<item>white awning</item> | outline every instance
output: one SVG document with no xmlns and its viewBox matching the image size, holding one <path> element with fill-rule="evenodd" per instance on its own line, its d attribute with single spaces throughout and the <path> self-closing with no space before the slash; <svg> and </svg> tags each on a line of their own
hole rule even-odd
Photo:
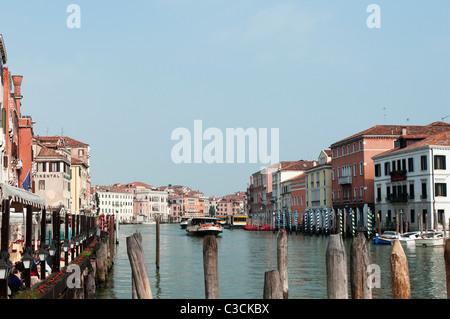
<svg viewBox="0 0 450 319">
<path fill-rule="evenodd" d="M 18 203 L 24 205 L 31 205 L 33 208 L 33 210 L 40 210 L 45 208 L 45 199 L 36 195 L 19 188 L 11 186 L 7 184 L 0 183 L 0 192 L 1 200 L 12 199 L 13 203 L 12 204 Z"/>
</svg>

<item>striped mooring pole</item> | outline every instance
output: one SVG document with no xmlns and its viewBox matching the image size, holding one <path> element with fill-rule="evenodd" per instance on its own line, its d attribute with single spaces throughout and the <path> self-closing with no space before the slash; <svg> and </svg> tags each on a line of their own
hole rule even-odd
<svg viewBox="0 0 450 319">
<path fill-rule="evenodd" d="M 355 237 L 355 229 L 356 231 L 355 224 L 355 213 L 350 207 L 349 213 L 350 211 L 351 216 L 352 226 L 352 237 Z"/>
<path fill-rule="evenodd" d="M 277 214 L 277 219 L 278 229 L 280 229 L 280 211 L 278 211 Z"/>
<path fill-rule="evenodd" d="M 342 209 L 340 209 L 338 210 L 339 218 L 339 232 L 342 237 L 343 234 L 343 222 Z"/>
<path fill-rule="evenodd" d="M 319 234 L 320 226 L 320 211 L 318 210 L 316 210 L 316 234 Z"/>
<path fill-rule="evenodd" d="M 288 212 L 289 220 L 289 232 L 292 232 L 292 216 L 291 211 Z"/>
<path fill-rule="evenodd" d="M 307 210 L 305 210 L 304 213 L 304 232 L 307 233 L 308 226 L 307 217 Z"/>
<path fill-rule="evenodd" d="M 328 222 L 329 212 L 327 208 L 325 211 L 325 234 L 328 234 Z"/>
<path fill-rule="evenodd" d="M 310 232 L 312 235 L 313 231 L 314 224 L 313 221 L 313 212 L 314 211 L 310 210 L 310 222 L 309 220 L 310 224 Z"/>
<path fill-rule="evenodd" d="M 285 217 L 286 213 L 287 212 L 283 212 L 282 214 L 283 228 L 286 229 L 286 215 Z"/>
<path fill-rule="evenodd" d="M 298 211 L 295 211 L 294 216 L 294 220 L 295 230 L 297 233 L 298 229 Z"/>
</svg>

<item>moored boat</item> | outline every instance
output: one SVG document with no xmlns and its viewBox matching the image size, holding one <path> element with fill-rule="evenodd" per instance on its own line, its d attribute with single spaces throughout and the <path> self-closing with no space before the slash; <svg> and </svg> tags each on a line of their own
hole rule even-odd
<svg viewBox="0 0 450 319">
<path fill-rule="evenodd" d="M 399 239 L 399 235 L 396 232 L 392 231 L 385 231 L 380 235 L 377 233 L 375 238 L 374 241 L 375 244 L 391 244 L 394 240 Z"/>
<path fill-rule="evenodd" d="M 213 235 L 217 236 L 223 232 L 223 227 L 219 222 L 217 218 L 209 217 L 193 217 L 188 220 L 188 224 L 186 228 L 187 235 L 205 236 L 203 235 Z"/>
<path fill-rule="evenodd" d="M 415 240 L 420 237 L 420 233 L 419 231 L 415 231 L 413 232 L 409 232 L 401 234 L 398 239 L 402 245 L 410 245 L 414 246 L 415 244 Z M 391 244 L 395 243 L 393 242 L 395 241 L 391 241 Z"/>
<path fill-rule="evenodd" d="M 437 231 L 439 232 L 431 232 L 425 233 L 421 236 L 415 240 L 415 245 L 421 247 L 428 247 L 443 246 L 445 240 L 443 232 Z"/>
<path fill-rule="evenodd" d="M 266 224 L 261 226 L 255 225 L 246 225 L 242 227 L 244 230 L 251 231 L 269 231 L 273 230 L 273 226 L 271 226 Z"/>
</svg>

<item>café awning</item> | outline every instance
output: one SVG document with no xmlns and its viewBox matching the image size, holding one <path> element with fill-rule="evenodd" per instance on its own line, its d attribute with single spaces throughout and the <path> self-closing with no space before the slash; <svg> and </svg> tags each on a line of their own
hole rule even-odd
<svg viewBox="0 0 450 319">
<path fill-rule="evenodd" d="M 6 199 L 12 200 L 11 207 L 20 207 L 24 205 L 32 205 L 34 212 L 45 208 L 45 199 L 36 195 L 19 188 L 6 184 L 0 182 L 0 197 L 2 201 Z"/>
</svg>

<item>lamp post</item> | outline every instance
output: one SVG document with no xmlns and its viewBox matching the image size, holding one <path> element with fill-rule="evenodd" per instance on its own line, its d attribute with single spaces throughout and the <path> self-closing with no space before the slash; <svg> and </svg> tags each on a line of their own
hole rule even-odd
<svg viewBox="0 0 450 319">
<path fill-rule="evenodd" d="M 48 254 L 47 250 L 44 247 L 44 245 L 41 245 L 40 249 L 37 252 L 39 259 L 41 263 L 41 279 L 43 280 L 45 279 L 46 271 L 46 261 Z"/>
<path fill-rule="evenodd" d="M 0 280 L 3 282 L 1 286 L 1 293 L 0 298 L 2 298 L 6 299 L 7 297 L 7 280 L 9 275 L 12 268 L 12 264 L 10 260 L 9 259 L 9 253 L 8 253 L 4 251 L 0 253 Z"/>
</svg>

